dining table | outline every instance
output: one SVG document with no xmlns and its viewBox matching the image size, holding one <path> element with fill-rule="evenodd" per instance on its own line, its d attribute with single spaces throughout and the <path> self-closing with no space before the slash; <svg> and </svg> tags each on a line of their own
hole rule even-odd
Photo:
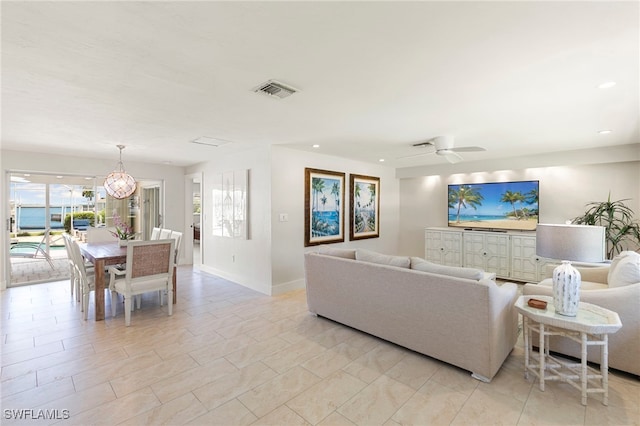
<svg viewBox="0 0 640 426">
<path fill-rule="evenodd" d="M 104 291 L 106 287 L 105 282 L 105 267 L 112 265 L 125 264 L 127 257 L 127 245 L 121 246 L 117 240 L 112 242 L 102 242 L 82 243 L 78 244 L 83 257 L 94 265 L 95 273 L 95 321 L 104 320 L 105 316 L 105 302 Z M 173 280 L 173 304 L 176 304 L 176 269 L 174 266 Z"/>
<path fill-rule="evenodd" d="M 79 246 L 82 256 L 94 265 L 95 273 L 95 321 L 104 320 L 105 316 L 105 298 L 104 294 L 105 284 L 105 270 L 106 266 L 121 264 L 126 263 L 127 253 L 127 247 L 122 245 L 117 241 L 111 242 L 80 243 Z"/>
</svg>

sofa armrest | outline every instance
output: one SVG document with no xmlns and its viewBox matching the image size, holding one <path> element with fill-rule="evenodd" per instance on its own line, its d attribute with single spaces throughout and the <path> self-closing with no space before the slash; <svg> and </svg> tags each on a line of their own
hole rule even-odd
<svg viewBox="0 0 640 426">
<path fill-rule="evenodd" d="M 609 265 L 605 266 L 593 267 L 575 267 L 580 273 L 582 281 L 596 282 L 597 283 L 607 284 L 608 282 Z M 552 278 L 554 269 L 559 265 L 554 264 L 547 264 L 545 270 L 545 278 Z"/>
</svg>

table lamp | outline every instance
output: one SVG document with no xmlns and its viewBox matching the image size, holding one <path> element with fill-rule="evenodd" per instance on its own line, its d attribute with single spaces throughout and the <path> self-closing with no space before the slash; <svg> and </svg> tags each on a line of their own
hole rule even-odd
<svg viewBox="0 0 640 426">
<path fill-rule="evenodd" d="M 571 261 L 590 262 L 603 262 L 605 258 L 605 228 L 601 226 L 580 225 L 538 224 L 536 232 L 536 254 L 542 257 L 561 260 L 562 264 L 555 268 L 553 274 L 553 296 L 556 313 L 567 316 L 576 316 L 578 310 L 581 281 L 580 272 L 571 265 Z"/>
</svg>

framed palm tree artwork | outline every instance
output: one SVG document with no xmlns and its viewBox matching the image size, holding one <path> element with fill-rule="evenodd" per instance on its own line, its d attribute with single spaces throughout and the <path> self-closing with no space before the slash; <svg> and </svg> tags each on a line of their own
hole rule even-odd
<svg viewBox="0 0 640 426">
<path fill-rule="evenodd" d="M 351 174 L 350 177 L 350 239 L 354 240 L 379 237 L 380 194 L 380 178 L 375 177 Z"/>
<path fill-rule="evenodd" d="M 344 209 L 345 173 L 308 168 L 305 168 L 305 235 L 304 240 L 305 246 L 340 242 L 344 242 Z"/>
</svg>

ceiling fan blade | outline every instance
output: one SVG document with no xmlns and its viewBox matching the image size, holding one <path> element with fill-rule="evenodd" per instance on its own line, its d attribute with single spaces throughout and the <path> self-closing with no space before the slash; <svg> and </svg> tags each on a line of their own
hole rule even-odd
<svg viewBox="0 0 640 426">
<path fill-rule="evenodd" d="M 464 147 L 450 148 L 451 151 L 460 152 L 475 152 L 486 151 L 486 149 L 482 147 L 476 146 L 466 146 L 468 147 Z"/>
<path fill-rule="evenodd" d="M 397 160 L 411 158 L 425 155 L 430 154 L 432 154 L 436 151 L 432 150 L 428 150 L 430 151 L 423 152 L 416 154 L 408 155 L 406 156 L 396 157 Z"/>
<path fill-rule="evenodd" d="M 439 150 L 435 153 L 441 156 L 444 156 L 447 161 L 452 164 L 460 163 L 463 159 L 461 156 L 452 150 L 448 149 L 444 150 Z"/>
<path fill-rule="evenodd" d="M 412 147 L 417 148 L 420 152 L 416 154 L 407 155 L 407 156 L 396 157 L 397 160 L 410 158 L 424 155 L 429 154 L 436 152 L 435 149 L 430 141 L 425 141 L 427 142 L 421 142 L 413 144 Z"/>
</svg>

